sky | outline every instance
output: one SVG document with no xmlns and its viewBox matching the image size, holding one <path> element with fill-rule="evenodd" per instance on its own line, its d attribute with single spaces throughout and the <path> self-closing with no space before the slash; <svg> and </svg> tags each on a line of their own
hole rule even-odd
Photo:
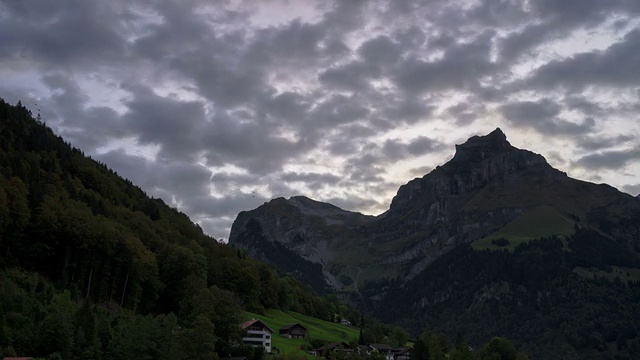
<svg viewBox="0 0 640 360">
<path fill-rule="evenodd" d="M 0 0 L 0 97 L 11 103 L 20 101 L 64 139 L 141 187 L 148 195 L 158 197 L 191 217 L 210 235 L 224 242 L 238 212 L 252 209 L 273 198 L 301 195 L 374 216 L 386 210 L 400 185 L 425 174 L 454 156 L 454 145 L 500 127 L 512 145 L 539 153 L 553 166 L 575 178 L 610 185 L 635 196 L 640 193 L 640 0 L 499 0 L 475 1 L 435 0 L 340 1 L 272 0 L 172 0 Z"/>
</svg>

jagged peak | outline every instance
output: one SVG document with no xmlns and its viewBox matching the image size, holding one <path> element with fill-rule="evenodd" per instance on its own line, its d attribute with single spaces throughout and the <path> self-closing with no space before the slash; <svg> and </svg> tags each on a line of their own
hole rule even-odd
<svg viewBox="0 0 640 360">
<path fill-rule="evenodd" d="M 456 152 L 453 161 L 481 161 L 495 154 L 506 152 L 516 149 L 509 143 L 505 134 L 500 128 L 497 128 L 489 134 L 482 136 L 477 135 L 470 138 L 463 144 L 456 145 Z"/>
<path fill-rule="evenodd" d="M 291 204 L 299 208 L 304 212 L 315 211 L 326 211 L 342 213 L 343 212 L 348 212 L 332 204 L 311 199 L 305 196 L 292 196 L 287 200 L 289 204 Z"/>
</svg>

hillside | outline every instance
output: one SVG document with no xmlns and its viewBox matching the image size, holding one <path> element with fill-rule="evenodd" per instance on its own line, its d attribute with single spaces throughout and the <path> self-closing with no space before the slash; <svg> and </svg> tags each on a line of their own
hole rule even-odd
<svg viewBox="0 0 640 360">
<path fill-rule="evenodd" d="M 513 147 L 499 128 L 485 136 L 476 136 L 456 147 L 456 153 L 450 161 L 421 178 L 415 179 L 400 187 L 387 212 L 375 217 L 349 212 L 305 198 L 307 204 L 313 203 L 315 207 L 331 208 L 340 218 L 306 210 L 297 197 L 275 199 L 253 210 L 240 213 L 233 225 L 229 240 L 230 244 L 245 249 L 253 256 L 271 263 L 287 272 L 286 265 L 294 259 L 301 264 L 294 273 L 320 290 L 327 286 L 341 292 L 357 293 L 369 282 L 385 281 L 396 278 L 410 280 L 440 256 L 462 244 L 508 235 L 514 242 L 554 235 L 571 235 L 574 226 L 593 228 L 624 239 L 634 248 L 633 228 L 614 230 L 631 233 L 611 233 L 612 229 L 603 229 L 603 221 L 619 221 L 640 211 L 640 201 L 607 185 L 599 185 L 568 178 L 566 174 L 551 167 L 541 155 Z"/>
<path fill-rule="evenodd" d="M 513 337 L 516 343 L 535 356 L 545 358 L 594 358 L 634 353 L 629 349 L 640 347 L 640 334 L 633 323 L 640 321 L 636 275 L 640 269 L 640 200 L 605 184 L 595 184 L 574 179 L 551 167 L 541 155 L 513 147 L 499 128 L 484 136 L 475 136 L 458 146 L 452 159 L 431 172 L 400 187 L 388 210 L 375 218 L 352 214 L 336 224 L 319 215 L 305 213 L 293 199 L 276 199 L 256 209 L 239 214 L 231 233 L 230 242 L 286 271 L 281 258 L 264 256 L 262 250 L 270 247 L 288 250 L 288 257 L 310 264 L 291 275 L 323 277 L 322 287 L 330 286 L 361 308 L 387 321 L 405 326 L 416 333 L 429 326 L 450 336 L 462 331 L 475 346 L 492 334 Z M 601 275 L 615 270 L 624 276 Z"/>
<path fill-rule="evenodd" d="M 348 326 L 323 320 L 293 312 L 284 312 L 279 310 L 271 309 L 262 314 L 246 313 L 243 320 L 260 319 L 276 332 L 272 338 L 272 343 L 275 348 L 279 349 L 280 353 L 303 355 L 309 354 L 301 348 L 312 347 L 311 343 L 321 343 L 338 342 L 343 341 L 347 343 L 357 343 L 359 334 L 358 328 Z M 299 323 L 306 327 L 308 332 L 308 337 L 305 339 L 289 339 L 279 336 L 277 333 L 279 328 L 292 323 Z"/>
<path fill-rule="evenodd" d="M 218 242 L 208 236 L 184 214 L 168 206 L 160 199 L 150 198 L 138 187 L 66 143 L 21 105 L 11 106 L 0 99 L 0 356 L 24 355 L 48 358 L 81 359 L 188 358 L 224 356 L 250 351 L 238 346 L 241 335 L 238 325 L 245 311 L 262 312 L 267 308 L 290 310 L 320 318 L 330 318 L 336 313 L 353 317 L 356 312 L 332 298 L 321 298 L 289 276 L 282 276 L 271 266 L 248 257 L 245 252 Z"/>
</svg>

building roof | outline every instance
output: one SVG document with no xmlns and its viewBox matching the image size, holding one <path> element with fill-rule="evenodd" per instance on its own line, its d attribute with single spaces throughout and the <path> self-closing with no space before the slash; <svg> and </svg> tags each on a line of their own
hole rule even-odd
<svg viewBox="0 0 640 360">
<path fill-rule="evenodd" d="M 374 349 L 380 351 L 391 351 L 395 350 L 390 346 L 385 344 L 370 344 L 369 346 Z"/>
<path fill-rule="evenodd" d="M 293 324 L 288 324 L 284 326 L 279 329 L 280 331 L 284 330 L 288 330 L 292 328 L 297 326 L 300 327 L 306 331 L 308 329 L 302 325 L 298 323 L 291 323 Z"/>
<path fill-rule="evenodd" d="M 399 347 L 394 350 L 397 353 L 406 353 L 407 351 L 411 351 L 413 348 L 409 346 L 401 346 L 403 347 Z"/>
<path fill-rule="evenodd" d="M 243 329 L 247 329 L 247 328 L 252 326 L 255 325 L 261 326 L 267 329 L 270 333 L 274 333 L 274 330 L 273 330 L 263 322 L 262 321 L 258 319 L 253 319 L 255 320 L 251 320 L 243 322 L 240 326 Z"/>
<path fill-rule="evenodd" d="M 335 349 L 341 346 L 346 350 L 350 349 L 350 345 L 344 342 L 333 342 L 314 350 L 318 351 L 322 351 L 326 349 L 331 350 Z"/>
</svg>

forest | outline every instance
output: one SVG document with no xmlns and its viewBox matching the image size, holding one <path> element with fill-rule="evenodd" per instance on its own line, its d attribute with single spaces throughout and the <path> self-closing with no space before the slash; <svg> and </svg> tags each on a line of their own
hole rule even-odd
<svg viewBox="0 0 640 360">
<path fill-rule="evenodd" d="M 591 229 L 581 228 L 565 240 L 554 236 L 522 243 L 512 252 L 506 251 L 475 250 L 468 246 L 462 246 L 441 257 L 402 289 L 389 284 L 374 284 L 367 291 L 371 293 L 381 292 L 384 287 L 389 295 L 378 303 L 368 305 L 376 308 L 381 319 L 389 322 L 393 319 L 406 328 L 415 331 L 424 323 L 431 324 L 433 329 L 451 338 L 461 333 L 472 346 L 478 346 L 491 336 L 504 336 L 513 341 L 517 348 L 536 358 L 553 359 L 634 359 L 640 352 L 640 279 L 636 270 L 640 265 L 640 259 L 628 249 L 626 243 L 617 241 Z M 402 317 L 403 312 L 414 314 L 410 317 Z"/>
<path fill-rule="evenodd" d="M 46 359 L 215 359 L 231 355 L 243 355 L 253 360 L 261 360 L 265 356 L 260 349 L 241 345 L 240 323 L 245 312 L 262 313 L 267 309 L 292 311 L 330 321 L 345 317 L 361 329 L 359 343 L 386 343 L 397 347 L 408 342 L 410 337 L 404 329 L 367 318 L 332 294 L 318 295 L 286 273 L 279 273 L 267 264 L 252 259 L 243 251 L 221 243 L 208 236 L 184 214 L 157 199 L 151 198 L 141 189 L 54 134 L 41 119 L 19 103 L 13 106 L 0 99 L 0 357 L 23 356 Z M 526 358 L 505 338 L 495 338 L 473 352 L 460 335 L 452 346 L 445 336 L 428 330 L 415 338 L 415 360 L 459 359 Z M 308 264 L 292 264 L 292 270 Z M 285 255 L 282 249 L 273 249 Z"/>
<path fill-rule="evenodd" d="M 166 205 L 162 200 L 149 197 L 139 188 L 104 165 L 91 159 L 56 135 L 19 102 L 15 107 L 0 100 L 0 310 L 0 350 L 4 356 L 23 355 L 69 359 L 93 358 L 210 358 L 216 354 L 228 354 L 241 335 L 238 326 L 243 311 L 261 312 L 266 308 L 290 310 L 325 319 L 341 316 L 357 318 L 358 314 L 332 296 L 319 297 L 291 277 L 277 272 L 267 264 L 251 259 L 242 251 L 220 243 L 208 236 L 184 214 Z"/>
</svg>

